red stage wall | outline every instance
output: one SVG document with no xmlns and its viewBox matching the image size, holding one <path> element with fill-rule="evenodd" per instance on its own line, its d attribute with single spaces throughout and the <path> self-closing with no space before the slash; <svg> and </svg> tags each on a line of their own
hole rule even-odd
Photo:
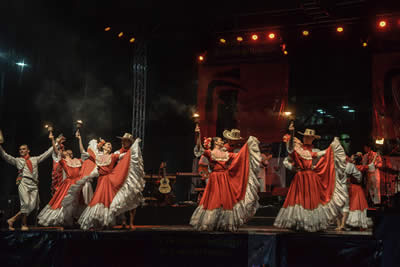
<svg viewBox="0 0 400 267">
<path fill-rule="evenodd" d="M 383 54 L 377 54 L 373 56 L 372 73 L 373 121 L 373 130 L 372 135 L 374 138 L 379 137 L 383 137 L 386 139 L 391 139 L 400 138 L 400 53 L 387 53 Z"/>
<path fill-rule="evenodd" d="M 217 105 L 221 104 L 220 93 L 227 90 L 237 91 L 237 97 L 236 112 L 233 116 L 243 137 L 247 137 L 251 135 L 256 136 L 262 142 L 268 143 L 281 141 L 287 123 L 282 113 L 286 109 L 288 94 L 288 65 L 286 61 L 281 62 L 250 64 L 244 64 L 217 66 L 213 66 L 201 65 L 199 69 L 198 104 L 198 111 L 200 115 L 200 125 L 203 136 L 222 136 L 221 132 L 216 132 L 217 128 L 218 114 Z"/>
</svg>

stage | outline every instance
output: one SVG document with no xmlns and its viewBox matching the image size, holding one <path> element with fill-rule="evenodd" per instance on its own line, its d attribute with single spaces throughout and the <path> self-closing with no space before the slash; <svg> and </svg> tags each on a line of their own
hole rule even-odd
<svg viewBox="0 0 400 267">
<path fill-rule="evenodd" d="M 223 232 L 196 232 L 188 225 L 137 225 L 133 230 L 116 229 L 99 231 L 64 230 L 60 228 L 33 228 L 28 232 L 1 230 L 0 235 L 0 266 L 132 266 L 269 266 L 379 266 L 379 254 L 382 245 L 373 237 L 371 232 L 354 232 L 350 231 L 336 232 L 332 230 L 316 233 L 297 232 L 278 229 L 271 226 L 242 226 L 237 233 Z"/>
</svg>

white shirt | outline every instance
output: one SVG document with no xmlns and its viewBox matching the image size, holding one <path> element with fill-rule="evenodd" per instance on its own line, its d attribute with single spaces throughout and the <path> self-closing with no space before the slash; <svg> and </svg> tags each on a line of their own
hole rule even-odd
<svg viewBox="0 0 400 267">
<path fill-rule="evenodd" d="M 50 156 L 53 150 L 53 147 L 50 147 L 47 151 L 42 154 L 38 156 L 33 156 L 29 158 L 30 162 L 31 160 L 33 172 L 31 172 L 26 163 L 25 159 L 21 157 L 16 158 L 6 153 L 4 149 L 0 146 L 0 157 L 2 158 L 8 163 L 14 166 L 19 170 L 23 169 L 22 170 L 22 177 L 30 178 L 31 179 L 37 182 L 38 182 L 38 164 Z"/>
</svg>

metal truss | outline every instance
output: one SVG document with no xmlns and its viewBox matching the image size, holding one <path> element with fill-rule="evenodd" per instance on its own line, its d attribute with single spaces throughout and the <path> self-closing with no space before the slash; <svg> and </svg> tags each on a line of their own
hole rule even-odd
<svg viewBox="0 0 400 267">
<path fill-rule="evenodd" d="M 142 140 L 141 145 L 142 150 L 144 149 L 145 125 L 146 103 L 147 76 L 148 67 L 147 62 L 147 48 L 146 43 L 142 42 L 138 42 L 134 44 L 133 65 L 133 86 L 132 90 L 133 102 L 132 127 L 132 132 L 133 136 L 138 137 Z"/>
</svg>

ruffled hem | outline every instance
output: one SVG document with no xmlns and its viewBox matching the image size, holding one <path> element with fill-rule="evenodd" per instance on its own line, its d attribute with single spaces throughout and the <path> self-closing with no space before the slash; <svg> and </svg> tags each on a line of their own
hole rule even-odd
<svg viewBox="0 0 400 267">
<path fill-rule="evenodd" d="M 73 184 L 70 187 L 67 194 L 64 198 L 61 204 L 63 208 L 65 208 L 73 206 L 78 206 L 79 197 L 83 187 L 88 183 L 90 184 L 86 185 L 91 187 L 91 182 L 93 178 L 98 177 L 98 172 L 97 167 L 95 167 L 90 174 L 77 181 Z"/>
<path fill-rule="evenodd" d="M 367 209 L 362 210 L 357 210 L 351 211 L 350 210 L 349 215 L 346 221 L 346 224 L 352 227 L 359 227 L 365 229 L 366 229 L 373 226 L 373 223 L 371 219 L 367 217 Z"/>
<path fill-rule="evenodd" d="M 331 221 L 341 213 L 341 209 L 344 205 L 348 196 L 347 187 L 344 172 L 346 164 L 346 155 L 337 138 L 335 138 L 331 145 L 334 154 L 335 174 L 335 188 L 330 201 L 324 205 L 320 204 L 316 209 L 310 210 L 306 209 L 299 204 L 285 208 L 281 208 L 274 222 L 274 226 L 280 228 L 286 228 L 298 230 L 303 230 L 311 232 L 314 232 L 327 229 Z"/>
<path fill-rule="evenodd" d="M 212 231 L 216 230 L 225 231 L 236 231 L 239 227 L 247 222 L 256 212 L 259 206 L 258 201 L 259 197 L 258 196 L 259 181 L 257 177 L 260 167 L 261 157 L 258 144 L 260 142 L 254 137 L 250 136 L 247 142 L 249 153 L 249 173 L 248 182 L 244 199 L 235 204 L 232 210 L 225 210 L 221 208 L 210 210 L 204 209 L 203 204 L 197 207 L 191 218 L 190 223 L 197 231 Z"/>
<path fill-rule="evenodd" d="M 56 209 L 52 209 L 50 205 L 46 205 L 42 210 L 38 216 L 38 222 L 40 225 L 47 226 L 59 226 L 72 225 L 73 221 L 73 216 L 70 214 L 72 214 L 73 206 L 69 207 L 69 211 L 68 211 L 63 207 Z"/>
<path fill-rule="evenodd" d="M 104 204 L 100 203 L 94 205 L 86 208 L 82 214 L 78 222 L 81 226 L 82 229 L 87 230 L 87 229 L 114 225 L 117 216 L 126 211 L 134 209 L 141 205 L 144 201 L 142 194 L 145 184 L 144 175 L 145 177 L 143 159 L 139 145 L 140 139 L 137 138 L 131 148 L 131 153 L 130 164 L 128 174 L 123 184 L 116 194 L 111 203 L 109 208 L 105 207 Z"/>
</svg>

